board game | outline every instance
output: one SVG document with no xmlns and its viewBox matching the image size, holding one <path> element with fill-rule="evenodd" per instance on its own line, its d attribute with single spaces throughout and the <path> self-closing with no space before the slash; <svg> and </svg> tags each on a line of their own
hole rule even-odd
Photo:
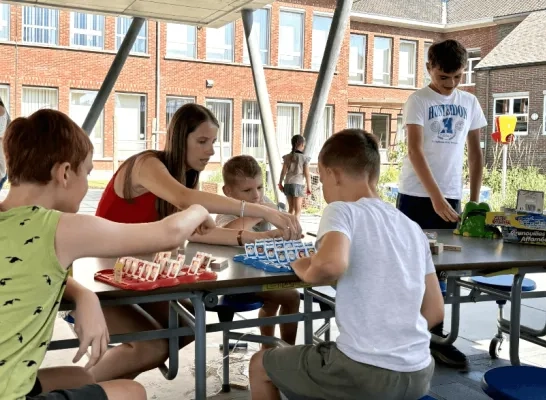
<svg viewBox="0 0 546 400">
<path fill-rule="evenodd" d="M 276 239 L 258 240 L 254 243 L 249 243 L 245 245 L 245 254 L 235 255 L 233 260 L 244 264 L 251 267 L 274 273 L 280 273 L 293 272 L 290 263 L 300 258 L 308 257 L 313 255 L 317 252 L 312 242 L 302 242 L 301 240 L 285 241 L 281 238 Z"/>
<path fill-rule="evenodd" d="M 141 291 L 152 290 L 164 287 L 169 287 L 201 281 L 210 280 L 216 280 L 217 276 L 216 272 L 210 270 L 210 265 L 213 259 L 212 255 L 206 253 L 198 252 L 189 265 L 185 265 L 185 256 L 180 254 L 174 259 L 171 258 L 172 252 L 158 252 L 152 261 L 147 261 L 132 257 L 122 257 L 117 260 L 113 269 L 107 269 L 96 272 L 94 278 L 96 280 L 124 290 L 136 290 Z"/>
</svg>

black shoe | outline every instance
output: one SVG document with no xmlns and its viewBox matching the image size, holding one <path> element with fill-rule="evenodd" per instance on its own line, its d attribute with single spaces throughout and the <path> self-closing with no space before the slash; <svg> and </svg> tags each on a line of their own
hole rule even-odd
<svg viewBox="0 0 546 400">
<path fill-rule="evenodd" d="M 452 345 L 439 344 L 431 342 L 430 347 L 431 353 L 436 361 L 445 365 L 453 368 L 464 369 L 464 370 L 468 369 L 468 361 L 467 357 L 454 346 Z"/>
</svg>

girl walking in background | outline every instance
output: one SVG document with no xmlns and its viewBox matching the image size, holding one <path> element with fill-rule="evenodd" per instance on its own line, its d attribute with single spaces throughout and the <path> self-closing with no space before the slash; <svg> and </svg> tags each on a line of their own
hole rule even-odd
<svg viewBox="0 0 546 400">
<path fill-rule="evenodd" d="M 289 213 L 295 215 L 299 220 L 302 209 L 303 198 L 307 195 L 311 194 L 311 184 L 309 166 L 310 158 L 302 154 L 305 147 L 305 138 L 300 135 L 294 135 L 291 140 L 292 148 L 291 152 L 283 156 L 283 167 L 281 173 L 279 184 L 279 189 L 286 195 L 289 208 Z"/>
</svg>

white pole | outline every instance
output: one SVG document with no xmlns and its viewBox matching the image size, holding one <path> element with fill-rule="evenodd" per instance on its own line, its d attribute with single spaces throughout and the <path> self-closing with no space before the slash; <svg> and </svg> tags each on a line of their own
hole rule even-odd
<svg viewBox="0 0 546 400">
<path fill-rule="evenodd" d="M 503 144 L 502 149 L 503 153 L 502 170 L 502 196 L 503 202 L 505 199 L 506 189 L 506 185 L 507 165 L 507 149 L 508 145 L 507 144 Z"/>
<path fill-rule="evenodd" d="M 224 125 L 223 123 L 220 123 L 219 132 L 220 152 L 219 150 L 220 162 L 221 166 L 225 165 L 224 164 L 224 137 L 223 133 Z"/>
</svg>

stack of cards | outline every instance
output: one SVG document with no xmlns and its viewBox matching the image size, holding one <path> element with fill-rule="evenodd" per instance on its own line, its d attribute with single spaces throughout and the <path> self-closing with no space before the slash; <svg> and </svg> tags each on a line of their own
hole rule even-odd
<svg viewBox="0 0 546 400">
<path fill-rule="evenodd" d="M 236 256 L 234 261 L 240 261 L 257 268 L 263 269 L 269 272 L 287 272 L 292 271 L 289 264 L 299 258 L 308 257 L 314 255 L 316 251 L 313 242 L 308 242 L 304 243 L 300 240 L 289 241 L 285 241 L 281 238 L 276 239 L 258 240 L 254 243 L 244 245 L 246 254 L 241 256 Z"/>
</svg>

